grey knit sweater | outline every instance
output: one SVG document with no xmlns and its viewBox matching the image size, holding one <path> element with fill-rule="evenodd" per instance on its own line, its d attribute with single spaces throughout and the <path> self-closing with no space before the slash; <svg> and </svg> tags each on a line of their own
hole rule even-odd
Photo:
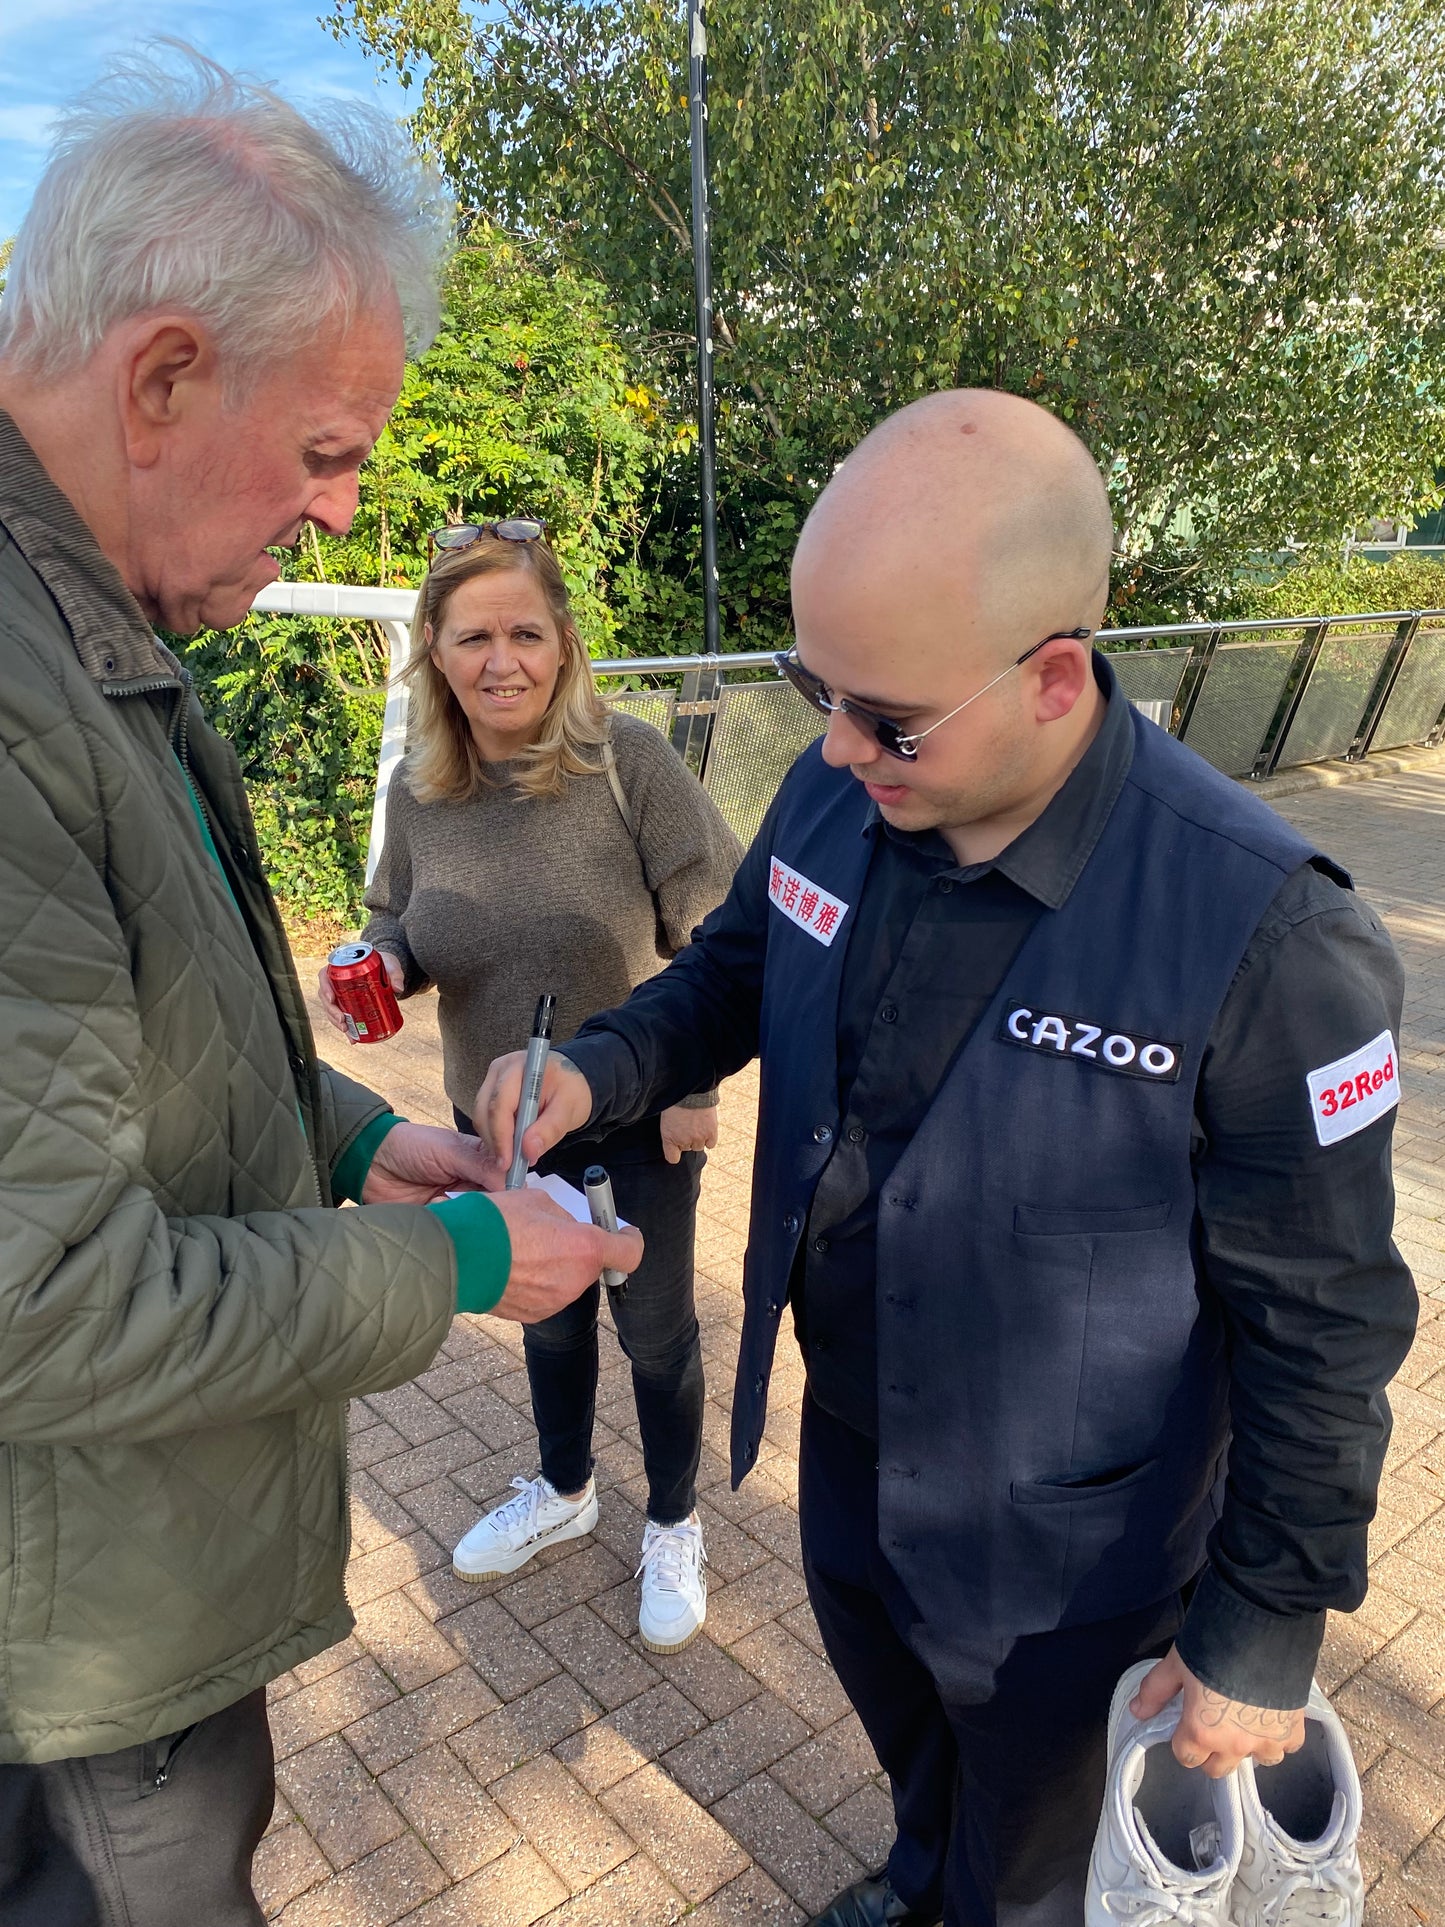
<svg viewBox="0 0 1445 1927">
<path fill-rule="evenodd" d="M 558 997 L 554 1042 L 566 1042 L 593 1013 L 615 1006 L 689 941 L 693 928 L 724 898 L 742 852 L 705 790 L 660 733 L 636 718 L 615 714 L 611 745 L 638 837 L 635 844 L 603 774 L 569 779 L 562 796 L 533 799 L 501 785 L 465 803 L 417 803 L 402 764 L 388 790 L 384 851 L 365 900 L 372 913 L 362 939 L 398 954 L 406 969 L 408 995 L 437 986 L 446 1093 L 466 1112 L 493 1057 L 525 1046 L 538 995 L 549 990 Z M 489 775 L 504 785 L 511 765 L 489 765 Z"/>
</svg>

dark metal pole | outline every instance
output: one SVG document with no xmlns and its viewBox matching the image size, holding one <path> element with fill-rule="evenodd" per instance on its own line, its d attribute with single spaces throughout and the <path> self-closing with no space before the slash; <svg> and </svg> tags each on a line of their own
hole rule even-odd
<svg viewBox="0 0 1445 1927">
<path fill-rule="evenodd" d="M 720 646 L 717 557 L 716 480 L 713 373 L 713 323 L 707 171 L 707 46 L 704 12 L 705 0 L 689 0 L 689 62 L 692 222 L 698 362 L 698 408 L 704 608 L 704 649 L 715 654 Z"/>
</svg>

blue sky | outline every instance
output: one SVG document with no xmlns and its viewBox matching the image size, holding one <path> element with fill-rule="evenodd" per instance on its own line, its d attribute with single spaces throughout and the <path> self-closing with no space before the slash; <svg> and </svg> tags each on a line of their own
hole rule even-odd
<svg viewBox="0 0 1445 1927">
<path fill-rule="evenodd" d="M 256 74 L 298 102 L 347 94 L 370 98 L 401 118 L 412 103 L 391 75 L 383 73 L 353 42 L 339 44 L 318 23 L 326 0 L 0 0 L 0 240 L 16 232 L 44 163 L 54 108 L 94 79 L 110 57 L 159 32 L 185 40 L 224 65 Z"/>
</svg>

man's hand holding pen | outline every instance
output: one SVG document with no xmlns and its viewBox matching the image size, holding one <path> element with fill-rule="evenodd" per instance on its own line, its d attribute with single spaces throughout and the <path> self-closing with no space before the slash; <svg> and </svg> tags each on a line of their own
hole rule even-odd
<svg viewBox="0 0 1445 1927">
<path fill-rule="evenodd" d="M 489 1157 L 483 1181 L 488 1190 L 501 1190 L 513 1157 L 516 1120 L 522 1094 L 526 1053 L 520 1050 L 494 1060 L 479 1091 L 473 1115 L 473 1125 Z M 567 1135 L 586 1126 L 591 1117 L 595 1101 L 586 1079 L 566 1057 L 554 1052 L 549 1056 L 543 1076 L 536 1119 L 523 1133 L 522 1146 L 528 1165 L 533 1165 Z"/>
</svg>

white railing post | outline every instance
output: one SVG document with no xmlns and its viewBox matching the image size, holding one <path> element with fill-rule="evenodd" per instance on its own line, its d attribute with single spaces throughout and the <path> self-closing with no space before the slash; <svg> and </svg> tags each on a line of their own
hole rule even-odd
<svg viewBox="0 0 1445 1927">
<path fill-rule="evenodd" d="M 393 619 L 382 619 L 377 625 L 387 636 L 390 647 L 390 678 L 384 713 L 377 782 L 364 880 L 370 884 L 380 858 L 384 840 L 386 798 L 392 776 L 404 753 L 410 687 L 399 679 L 409 651 L 409 630 L 406 623 Z"/>
</svg>

